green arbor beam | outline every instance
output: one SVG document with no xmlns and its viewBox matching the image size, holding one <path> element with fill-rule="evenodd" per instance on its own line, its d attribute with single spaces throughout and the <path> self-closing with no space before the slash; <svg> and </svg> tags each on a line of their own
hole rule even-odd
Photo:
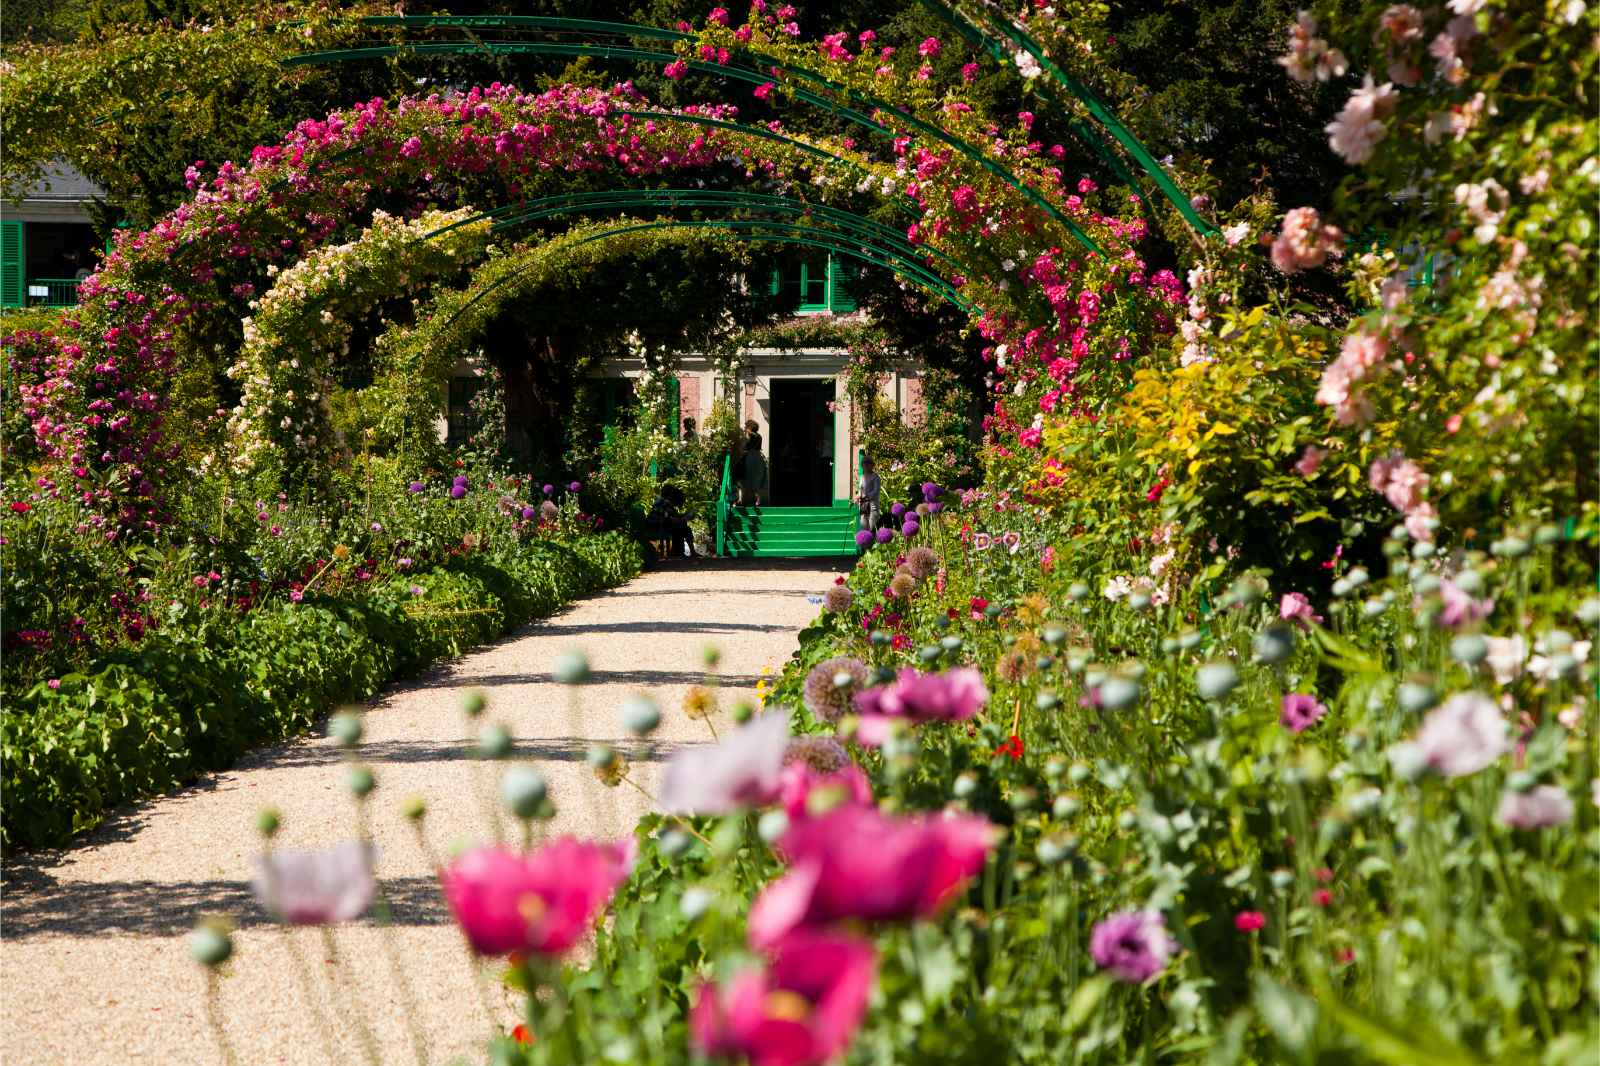
<svg viewBox="0 0 1600 1066">
<path fill-rule="evenodd" d="M 1052 62 L 1035 39 L 1017 26 L 1007 17 L 980 0 L 985 22 L 990 30 L 1010 41 L 1015 47 L 1031 56 L 1055 83 L 1079 100 L 1089 112 L 1129 153 L 1190 225 L 1203 234 L 1215 233 L 1216 229 L 1199 215 L 1159 162 L 1095 93 Z M 922 4 L 938 13 L 955 26 L 966 19 L 942 0 L 921 0 Z M 997 44 L 988 49 L 1001 63 L 1011 63 Z"/>
<path fill-rule="evenodd" d="M 584 56 L 660 65 L 680 61 L 676 54 L 622 46 L 577 42 L 479 41 L 424 42 L 407 45 L 375 45 L 286 56 L 285 65 L 321 64 L 412 55 L 518 54 Z M 954 150 L 1015 191 L 1069 232 L 1081 245 L 1100 255 L 1105 251 L 1075 223 L 1030 186 L 969 143 L 919 119 L 891 103 L 861 94 L 812 72 L 781 64 L 767 64 L 767 68 L 820 86 L 859 105 L 889 115 L 910 128 Z M 840 104 L 810 90 L 792 85 L 786 89 L 797 99 L 830 112 L 879 136 L 892 140 L 897 133 L 860 110 Z M 686 59 L 687 68 L 709 76 L 761 85 L 773 80 L 765 71 Z M 460 28 L 464 17 L 430 16 L 384 16 L 387 25 L 436 26 L 438 18 L 447 18 L 449 27 Z M 537 24 L 552 21 L 535 15 L 487 19 L 490 23 L 543 28 Z M 689 35 L 646 27 L 658 39 L 687 39 Z M 611 32 L 630 33 L 634 27 L 624 24 L 599 24 L 619 27 Z M 565 24 L 585 20 L 558 20 Z"/>
</svg>

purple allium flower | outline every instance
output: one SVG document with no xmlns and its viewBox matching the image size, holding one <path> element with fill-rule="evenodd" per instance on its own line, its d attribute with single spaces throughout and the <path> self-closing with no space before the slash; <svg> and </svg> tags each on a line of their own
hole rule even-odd
<svg viewBox="0 0 1600 1066">
<path fill-rule="evenodd" d="M 913 519 L 908 519 L 902 526 L 900 531 L 902 536 L 909 539 L 915 536 L 920 530 L 920 524 Z"/>
<path fill-rule="evenodd" d="M 412 585 L 409 590 L 411 595 L 414 597 L 420 597 L 424 595 L 426 590 L 421 586 L 417 585 Z"/>
<path fill-rule="evenodd" d="M 571 493 L 579 493 L 582 487 L 581 482 L 575 480 L 569 484 L 568 488 Z"/>
<path fill-rule="evenodd" d="M 407 492 L 414 494 L 419 494 L 425 490 L 425 486 L 423 482 L 419 481 L 413 481 L 408 486 Z"/>
<path fill-rule="evenodd" d="M 523 520 L 531 520 L 535 518 L 537 514 L 537 510 L 532 505 L 526 505 L 521 510 L 521 516 Z"/>
<path fill-rule="evenodd" d="M 831 587 L 823 598 L 825 609 L 836 614 L 841 614 L 849 610 L 853 603 L 854 593 L 847 585 L 839 584 Z"/>
<path fill-rule="evenodd" d="M 894 517 L 898 518 L 904 515 L 906 511 L 905 504 L 897 502 L 891 506 L 891 513 Z"/>
<path fill-rule="evenodd" d="M 1555 785 L 1540 785 L 1526 792 L 1508 790 L 1503 794 L 1496 817 L 1499 822 L 1511 828 L 1529 830 L 1565 824 L 1570 821 L 1574 813 L 1574 804 L 1566 791 Z"/>
<path fill-rule="evenodd" d="M 546 483 L 542 487 L 542 493 L 547 496 L 553 495 L 554 489 L 554 485 Z"/>
<path fill-rule="evenodd" d="M 835 657 L 820 662 L 808 672 L 803 687 L 803 699 L 806 707 L 821 721 L 836 722 L 851 710 L 854 693 L 865 690 L 869 679 L 868 669 L 864 663 L 852 657 Z M 836 684 L 836 675 L 849 674 L 850 683 L 842 687 Z"/>
<path fill-rule="evenodd" d="M 1424 764 L 1446 777 L 1464 776 L 1484 769 L 1510 750 L 1509 724 L 1493 700 L 1475 691 L 1455 694 L 1442 705 L 1429 713 L 1412 742 Z"/>
<path fill-rule="evenodd" d="M 413 560 L 409 557 L 402 557 L 397 562 L 397 568 L 402 570 L 410 568 L 413 564 Z"/>
<path fill-rule="evenodd" d="M 259 903 L 280 920 L 293 925 L 322 925 L 350 921 L 362 915 L 371 904 L 376 888 L 373 873 L 374 850 L 369 843 L 350 841 L 325 851 L 276 850 L 256 859 L 257 872 L 252 881 L 252 888 Z"/>
<path fill-rule="evenodd" d="M 926 546 L 918 546 L 911 549 L 906 555 L 905 564 L 915 578 L 919 580 L 925 580 L 937 571 L 941 560 L 933 549 Z"/>
<path fill-rule="evenodd" d="M 467 493 L 467 489 L 465 485 L 457 484 L 451 487 L 449 494 L 452 499 L 458 499 L 463 498 Z"/>
<path fill-rule="evenodd" d="M 856 532 L 855 537 L 855 542 L 858 547 L 865 547 L 873 541 L 874 537 L 872 530 L 863 529 Z"/>
<path fill-rule="evenodd" d="M 1282 696 L 1280 722 L 1283 727 L 1296 734 L 1302 732 L 1317 722 L 1328 709 L 1311 695 L 1296 693 L 1289 693 Z"/>
<path fill-rule="evenodd" d="M 921 489 L 924 501 L 931 504 L 943 493 L 938 485 L 932 482 L 922 484 Z"/>
<path fill-rule="evenodd" d="M 541 503 L 539 511 L 542 519 L 550 521 L 554 521 L 559 515 L 560 511 L 556 504 L 549 500 L 546 500 Z"/>
<path fill-rule="evenodd" d="M 846 748 L 835 737 L 822 735 L 806 735 L 792 738 L 787 746 L 784 760 L 785 766 L 800 762 L 820 774 L 831 774 L 850 766 L 851 760 Z"/>
<path fill-rule="evenodd" d="M 928 514 L 938 514 L 942 512 L 943 508 L 943 504 L 937 501 L 928 502 Z"/>
<path fill-rule="evenodd" d="M 1117 912 L 1096 924 L 1091 933 L 1090 952 L 1097 966 L 1109 970 L 1120 979 L 1135 983 L 1144 983 L 1159 974 L 1177 948 L 1176 941 L 1166 932 L 1164 914 L 1154 910 Z"/>
<path fill-rule="evenodd" d="M 469 478 L 465 475 L 457 475 L 453 478 L 452 485 L 465 486 L 469 485 Z"/>
<path fill-rule="evenodd" d="M 878 530 L 876 534 L 876 541 L 880 544 L 885 544 L 890 542 L 894 535 L 893 530 L 886 527 Z"/>
</svg>

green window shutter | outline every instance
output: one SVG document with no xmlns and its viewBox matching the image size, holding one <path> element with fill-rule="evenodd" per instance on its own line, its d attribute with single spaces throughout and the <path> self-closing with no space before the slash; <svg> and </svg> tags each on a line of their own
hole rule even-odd
<svg viewBox="0 0 1600 1066">
<path fill-rule="evenodd" d="M 772 271 L 770 277 L 768 295 L 775 297 L 781 293 L 782 278 L 780 270 L 775 267 Z"/>
<path fill-rule="evenodd" d="M 830 310 L 838 315 L 853 312 L 857 309 L 857 303 L 853 295 L 849 292 L 848 285 L 853 280 L 855 273 L 853 269 L 844 265 L 838 257 L 830 256 L 828 269 L 829 273 Z"/>
<path fill-rule="evenodd" d="M 675 377 L 668 377 L 668 385 L 671 407 L 670 435 L 673 440 L 679 439 L 681 435 L 681 412 L 680 408 L 681 394 L 679 380 Z"/>
<path fill-rule="evenodd" d="M 24 242 L 23 222 L 11 220 L 0 222 L 0 306 L 20 307 L 25 305 Z"/>
</svg>

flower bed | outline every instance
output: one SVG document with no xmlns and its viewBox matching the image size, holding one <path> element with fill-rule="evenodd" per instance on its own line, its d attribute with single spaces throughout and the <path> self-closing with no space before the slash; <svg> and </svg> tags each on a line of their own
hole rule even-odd
<svg viewBox="0 0 1600 1066">
<path fill-rule="evenodd" d="M 575 597 L 628 580 L 643 568 L 639 544 L 619 533 L 603 533 L 566 540 L 539 540 L 499 554 L 459 556 L 423 573 L 389 578 L 357 595 L 308 594 L 298 603 L 281 601 L 253 609 L 234 627 L 175 626 L 8 699 L 0 753 L 4 766 L 4 841 L 7 846 L 57 844 L 98 823 L 106 808 L 157 793 L 202 771 L 225 767 L 250 746 L 300 733 L 338 703 L 370 697 L 386 684 L 558 608 Z"/>
</svg>

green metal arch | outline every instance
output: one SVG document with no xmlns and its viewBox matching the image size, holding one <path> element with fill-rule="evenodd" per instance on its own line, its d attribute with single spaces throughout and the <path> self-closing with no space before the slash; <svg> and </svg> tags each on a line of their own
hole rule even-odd
<svg viewBox="0 0 1600 1066">
<path fill-rule="evenodd" d="M 629 233 L 665 229 L 718 229 L 747 232 L 747 239 L 775 243 L 817 247 L 848 256 L 888 270 L 934 292 L 963 312 L 970 314 L 976 306 L 959 295 L 954 287 L 910 263 L 901 262 L 895 253 L 859 243 L 849 243 L 833 234 L 790 223 L 765 220 L 683 220 L 659 219 L 649 222 L 630 223 L 588 234 L 571 242 L 572 248 Z M 480 292 L 456 311 L 444 325 L 448 326 L 482 300 L 516 278 L 516 274 L 508 274 Z M 758 232 L 764 228 L 775 232 Z"/>
<path fill-rule="evenodd" d="M 477 42 L 426 42 L 410 45 L 378 45 L 300 54 L 284 59 L 285 66 L 321 64 L 410 55 L 472 54 L 476 53 L 587 56 L 661 65 L 679 61 L 674 53 L 587 43 L 481 41 Z M 894 116 L 911 128 L 951 148 L 1017 192 L 1069 232 L 1075 240 L 1094 253 L 1105 255 L 1104 250 L 1068 217 L 1009 170 L 996 164 L 967 142 L 953 136 L 887 102 L 865 96 L 811 72 L 774 63 L 770 68 L 822 85 L 857 102 Z M 856 109 L 841 106 L 816 93 L 790 85 L 787 90 L 798 99 L 831 112 L 882 137 L 894 139 L 895 131 Z M 686 60 L 688 68 L 707 75 L 761 85 L 773 80 L 765 73 L 745 68 Z M 388 18 L 424 19 L 428 16 L 392 16 Z"/>
</svg>

